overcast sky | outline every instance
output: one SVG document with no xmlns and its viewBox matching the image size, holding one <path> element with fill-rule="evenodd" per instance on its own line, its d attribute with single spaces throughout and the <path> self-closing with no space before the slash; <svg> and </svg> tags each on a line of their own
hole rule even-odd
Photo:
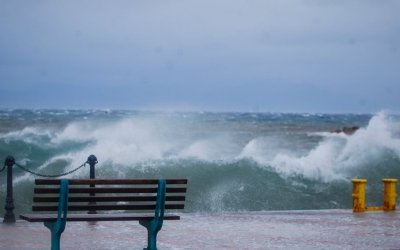
<svg viewBox="0 0 400 250">
<path fill-rule="evenodd" d="M 233 111 L 286 112 L 374 112 L 381 110 L 400 112 L 400 0 L 218 0 L 108 1 L 94 0 L 64 1 L 36 1 L 0 0 L 0 108 L 94 108 Z"/>
</svg>

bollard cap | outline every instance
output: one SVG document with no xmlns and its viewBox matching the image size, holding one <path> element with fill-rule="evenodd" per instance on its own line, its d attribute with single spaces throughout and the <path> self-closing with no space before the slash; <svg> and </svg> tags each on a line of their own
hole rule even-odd
<svg viewBox="0 0 400 250">
<path fill-rule="evenodd" d="M 10 155 L 6 157 L 5 164 L 6 165 L 11 167 L 12 166 L 15 164 L 15 160 L 13 156 Z"/>
<path fill-rule="evenodd" d="M 399 179 L 391 178 L 385 178 L 381 180 L 384 182 L 397 182 L 398 180 Z"/>
<path fill-rule="evenodd" d="M 355 183 L 365 183 L 368 181 L 365 179 L 352 179 L 352 182 Z"/>
<path fill-rule="evenodd" d="M 97 164 L 98 163 L 97 158 L 95 155 L 90 155 L 87 160 L 88 163 L 91 164 Z"/>
</svg>

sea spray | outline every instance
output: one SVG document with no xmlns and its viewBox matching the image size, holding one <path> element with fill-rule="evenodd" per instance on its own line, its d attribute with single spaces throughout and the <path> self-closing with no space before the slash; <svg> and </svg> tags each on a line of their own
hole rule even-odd
<svg viewBox="0 0 400 250">
<path fill-rule="evenodd" d="M 33 171 L 48 174 L 56 174 L 70 171 L 85 162 L 89 155 L 95 154 L 100 162 L 96 166 L 96 177 L 101 178 L 169 178 L 184 177 L 190 179 L 187 201 L 187 212 L 248 211 L 295 209 L 351 208 L 351 178 L 368 178 L 368 202 L 380 205 L 382 198 L 382 177 L 396 178 L 400 176 L 400 134 L 399 117 L 381 112 L 373 116 L 351 114 L 339 115 L 317 114 L 199 113 L 160 113 L 154 112 L 86 110 L 1 110 L 0 115 L 0 152 L 3 158 L 12 153 L 17 162 Z M 18 211 L 28 211 L 31 204 L 32 189 L 34 176 L 15 167 L 15 203 Z M 345 126 L 360 126 L 359 130 L 351 136 L 329 132 Z M 5 172 L 0 174 L 0 206 L 4 206 L 5 188 Z M 68 176 L 74 178 L 88 178 L 90 170 L 86 167 Z"/>
</svg>

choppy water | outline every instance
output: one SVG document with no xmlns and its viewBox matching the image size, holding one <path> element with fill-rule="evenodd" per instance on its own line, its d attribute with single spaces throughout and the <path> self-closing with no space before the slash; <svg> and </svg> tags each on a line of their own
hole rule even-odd
<svg viewBox="0 0 400 250">
<path fill-rule="evenodd" d="M 187 212 L 252 211 L 294 209 L 351 208 L 351 178 L 368 178 L 367 202 L 371 205 L 379 205 L 382 201 L 382 188 L 381 179 L 387 177 L 396 178 L 400 176 L 400 117 L 381 112 L 374 115 L 287 114 L 249 113 L 168 113 L 105 110 L 0 110 L 0 158 L 12 154 L 18 163 L 34 171 L 45 174 L 56 174 L 69 171 L 84 163 L 89 155 L 95 154 L 99 162 L 96 168 L 96 177 L 138 178 L 145 177 L 184 177 L 189 179 Z M 31 204 L 31 190 L 34 176 L 15 167 L 15 202 L 17 211 L 28 211 Z M 344 126 L 360 126 L 359 130 L 352 136 L 330 133 L 331 129 L 340 128 Z M 4 207 L 5 187 L 5 171 L 0 176 L 0 206 Z M 90 169 L 86 167 L 68 176 L 88 178 Z"/>
</svg>

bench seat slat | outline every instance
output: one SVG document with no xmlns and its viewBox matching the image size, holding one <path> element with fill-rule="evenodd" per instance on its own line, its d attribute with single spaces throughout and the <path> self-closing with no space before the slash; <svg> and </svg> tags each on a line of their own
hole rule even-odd
<svg viewBox="0 0 400 250">
<path fill-rule="evenodd" d="M 71 202 L 126 202 L 145 202 L 156 201 L 156 196 L 82 196 L 78 197 L 68 197 L 68 201 Z M 49 197 L 47 196 L 43 196 L 41 197 L 34 197 L 33 200 L 35 202 L 58 202 L 59 198 L 58 196 Z M 166 201 L 185 201 L 185 196 L 166 196 Z"/>
<path fill-rule="evenodd" d="M 108 185 L 141 185 L 150 184 L 157 185 L 158 183 L 158 179 L 69 179 L 69 184 L 72 185 L 88 185 L 92 184 L 103 185 L 101 184 Z M 57 185 L 61 182 L 60 181 L 59 179 L 36 179 L 35 182 L 36 185 Z M 187 179 L 166 179 L 166 184 L 187 184 Z"/>
<path fill-rule="evenodd" d="M 69 193 L 73 194 L 74 193 L 157 193 L 157 188 L 126 188 L 122 187 L 118 188 L 103 188 L 95 187 L 89 188 L 91 187 L 85 188 L 77 188 L 71 187 L 73 188 L 69 188 Z M 58 194 L 59 192 L 59 188 L 34 188 L 34 193 L 37 194 Z M 168 188 L 167 186 L 166 191 L 168 193 L 186 193 L 186 188 Z"/>
<path fill-rule="evenodd" d="M 127 205 L 123 204 L 103 205 L 98 205 L 92 204 L 94 205 L 68 205 L 68 210 L 71 211 L 85 211 L 94 210 L 92 211 L 101 210 L 150 210 L 154 211 L 156 206 L 154 205 L 156 204 L 142 205 Z M 32 205 L 32 211 L 36 212 L 43 211 L 57 211 L 58 207 L 58 205 L 50 206 L 38 206 L 34 205 L 33 207 Z M 166 204 L 164 209 L 184 209 L 184 204 Z"/>
<path fill-rule="evenodd" d="M 124 187 L 118 188 L 109 188 L 91 187 L 93 188 L 87 187 L 88 188 L 83 187 L 81 188 L 71 187 L 69 188 L 69 192 L 70 194 L 79 193 L 155 193 L 157 192 L 157 188 L 122 188 Z M 58 194 L 59 192 L 59 188 L 35 188 L 34 191 L 35 194 Z"/>
<path fill-rule="evenodd" d="M 77 214 L 69 213 L 66 221 L 123 221 L 152 220 L 154 217 L 154 213 L 144 214 L 146 213 L 130 213 L 108 214 Z M 55 221 L 57 218 L 57 214 L 21 214 L 19 218 L 26 220 L 30 222 L 44 222 Z M 181 216 L 173 214 L 164 214 L 164 220 L 179 220 Z"/>
</svg>

